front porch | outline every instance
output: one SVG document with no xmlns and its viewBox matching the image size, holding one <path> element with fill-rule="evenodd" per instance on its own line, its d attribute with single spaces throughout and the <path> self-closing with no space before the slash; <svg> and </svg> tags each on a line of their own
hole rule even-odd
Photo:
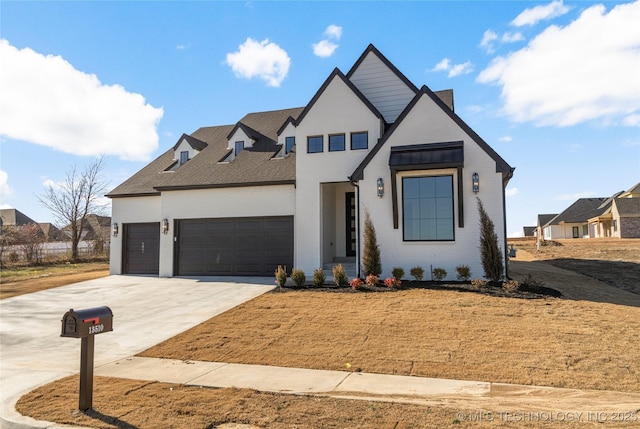
<svg viewBox="0 0 640 429">
<path fill-rule="evenodd" d="M 321 183 L 321 265 L 325 273 L 327 280 L 333 279 L 332 267 L 341 263 L 350 279 L 355 277 L 358 272 L 358 232 L 359 219 L 357 207 L 357 188 L 348 182 Z"/>
</svg>

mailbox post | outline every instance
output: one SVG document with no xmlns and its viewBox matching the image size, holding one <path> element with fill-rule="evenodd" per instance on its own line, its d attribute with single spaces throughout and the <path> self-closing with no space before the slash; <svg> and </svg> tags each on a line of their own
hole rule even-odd
<svg viewBox="0 0 640 429">
<path fill-rule="evenodd" d="M 79 410 L 84 411 L 92 408 L 93 386 L 94 352 L 94 335 L 103 333 L 113 331 L 112 324 L 113 314 L 109 307 L 104 306 L 88 309 L 75 311 L 71 309 L 63 316 L 61 337 L 81 338 L 80 386 L 79 397 Z"/>
</svg>

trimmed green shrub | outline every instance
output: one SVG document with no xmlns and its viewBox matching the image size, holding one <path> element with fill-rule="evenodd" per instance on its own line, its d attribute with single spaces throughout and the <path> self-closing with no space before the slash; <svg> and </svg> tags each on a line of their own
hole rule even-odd
<svg viewBox="0 0 640 429">
<path fill-rule="evenodd" d="M 480 241 L 481 259 L 485 276 L 488 280 L 498 281 L 503 277 L 504 271 L 503 255 L 498 244 L 498 237 L 496 233 L 494 224 L 486 212 L 480 199 L 477 197 L 477 204 L 480 217 Z"/>
<path fill-rule="evenodd" d="M 401 280 L 403 277 L 405 273 L 403 268 L 399 267 L 394 267 L 392 271 L 392 276 L 397 280 Z"/>
<path fill-rule="evenodd" d="M 276 283 L 280 289 L 281 288 L 284 287 L 286 283 L 287 278 L 287 274 L 285 269 L 280 265 L 279 264 L 275 272 Z"/>
<path fill-rule="evenodd" d="M 306 277 L 304 271 L 299 269 L 293 269 L 290 276 L 293 281 L 296 285 L 296 286 L 301 287 L 305 284 L 306 280 Z"/>
<path fill-rule="evenodd" d="M 334 282 L 335 282 L 337 286 L 341 287 L 345 287 L 349 284 L 348 277 L 346 273 L 342 264 L 336 264 L 338 265 L 334 266 L 332 271 L 333 273 Z"/>
<path fill-rule="evenodd" d="M 467 265 L 458 265 L 456 268 L 457 274 L 456 276 L 458 280 L 465 281 L 469 280 L 471 277 L 471 271 L 469 266 Z"/>
<path fill-rule="evenodd" d="M 410 272 L 411 276 L 415 278 L 416 281 L 421 281 L 423 278 L 424 274 L 424 270 L 422 267 L 418 266 L 414 267 L 410 270 Z"/>
<path fill-rule="evenodd" d="M 434 268 L 432 272 L 432 276 L 434 280 L 438 281 L 442 281 L 445 277 L 446 279 L 447 274 L 446 270 L 442 268 Z"/>
<path fill-rule="evenodd" d="M 323 269 L 322 268 L 318 268 L 314 270 L 313 281 L 314 285 L 317 287 L 322 287 L 324 284 L 326 280 Z"/>
</svg>

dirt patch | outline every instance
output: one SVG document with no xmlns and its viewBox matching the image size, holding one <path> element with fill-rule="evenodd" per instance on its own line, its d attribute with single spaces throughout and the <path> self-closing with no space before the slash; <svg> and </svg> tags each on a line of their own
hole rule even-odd
<svg viewBox="0 0 640 429">
<path fill-rule="evenodd" d="M 65 265 L 60 268 L 52 267 L 38 267 L 30 269 L 29 273 L 12 276 L 3 276 L 2 283 L 0 286 L 0 299 L 3 299 L 53 288 L 63 286 L 74 283 L 107 276 L 109 275 L 109 266 L 108 262 L 102 262 L 98 263 L 89 263 L 69 265 Z"/>
<path fill-rule="evenodd" d="M 37 389 L 20 399 L 17 405 L 18 411 L 38 419 L 65 424 L 98 428 L 156 428 L 253 429 L 257 428 L 282 429 L 352 428 L 365 429 L 399 429 L 445 427 L 474 428 L 506 428 L 515 425 L 525 428 L 580 428 L 588 421 L 584 414 L 581 421 L 568 421 L 564 414 L 555 414 L 554 422 L 549 418 L 531 422 L 516 420 L 517 416 L 503 416 L 499 414 L 445 407 L 435 407 L 384 402 L 340 399 L 310 396 L 299 396 L 262 392 L 245 389 L 211 389 L 163 383 L 96 377 L 94 384 L 94 409 L 85 414 L 77 411 L 77 377 L 69 377 Z M 614 423 L 607 421 L 605 427 L 628 427 L 629 423 Z"/>
</svg>

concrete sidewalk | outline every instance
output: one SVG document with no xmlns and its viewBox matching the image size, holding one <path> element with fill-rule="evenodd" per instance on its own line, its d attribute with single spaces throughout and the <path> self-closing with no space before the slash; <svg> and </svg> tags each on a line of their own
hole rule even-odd
<svg viewBox="0 0 640 429">
<path fill-rule="evenodd" d="M 494 383 L 341 371 L 318 370 L 255 365 L 133 357 L 104 365 L 95 370 L 96 375 L 113 377 L 174 383 L 196 386 L 224 388 L 232 387 L 291 394 L 309 394 L 361 400 L 387 401 L 474 410 L 499 410 L 523 412 L 537 411 L 544 412 L 636 412 L 640 406 L 640 393 L 570 389 Z"/>
</svg>

